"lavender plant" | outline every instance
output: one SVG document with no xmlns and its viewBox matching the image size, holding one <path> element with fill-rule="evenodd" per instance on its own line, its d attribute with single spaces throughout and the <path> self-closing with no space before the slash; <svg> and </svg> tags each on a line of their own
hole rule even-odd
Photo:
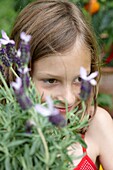
<svg viewBox="0 0 113 170">
<path fill-rule="evenodd" d="M 79 113 L 81 114 L 85 108 L 85 103 L 80 111 L 79 111 L 77 106 L 74 111 L 67 112 L 67 118 L 64 119 L 57 109 L 54 108 L 54 103 L 59 101 L 53 101 L 48 95 L 45 103 L 41 103 L 41 97 L 37 93 L 34 85 L 30 77 L 28 65 L 30 58 L 30 51 L 29 42 L 32 36 L 26 35 L 23 31 L 20 36 L 21 40 L 19 49 L 16 50 L 14 41 L 9 39 L 6 33 L 2 30 L 2 37 L 0 40 L 0 99 L 0 170 L 63 170 L 67 170 L 73 168 L 73 160 L 72 156 L 68 154 L 68 147 L 77 142 L 81 143 L 85 148 L 86 145 L 79 134 L 79 130 L 87 126 L 88 124 L 88 116 L 84 117 L 84 118 L 81 122 L 80 118 Z M 82 77 L 81 86 L 81 100 L 84 104 L 90 94 L 92 86 L 96 84 L 95 80 L 92 78 L 96 77 L 97 73 L 95 73 L 87 77 L 85 70 L 81 67 L 81 79 Z M 14 82 L 11 82 L 10 87 L 6 81 L 6 74 L 5 76 L 4 66 L 9 67 L 12 72 L 16 78 Z M 12 68 L 15 64 L 17 72 Z M 79 114 L 74 115 L 75 112 Z"/>
</svg>

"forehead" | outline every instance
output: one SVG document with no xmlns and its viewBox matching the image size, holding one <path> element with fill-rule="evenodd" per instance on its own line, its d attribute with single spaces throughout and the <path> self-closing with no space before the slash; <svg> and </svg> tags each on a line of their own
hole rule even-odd
<svg viewBox="0 0 113 170">
<path fill-rule="evenodd" d="M 61 53 L 59 53 L 45 57 L 40 59 L 34 63 L 34 71 L 37 72 L 47 71 L 48 73 L 51 72 L 56 72 L 57 74 L 61 74 L 61 72 L 63 73 L 67 71 L 67 72 L 72 73 L 70 72 L 75 72 L 75 74 L 79 74 L 79 71 L 81 66 L 85 68 L 88 72 L 90 72 L 91 60 L 91 53 L 89 49 L 88 49 L 84 43 L 81 43 L 76 41 L 76 42 L 71 49 L 70 48 L 67 52 Z"/>
</svg>

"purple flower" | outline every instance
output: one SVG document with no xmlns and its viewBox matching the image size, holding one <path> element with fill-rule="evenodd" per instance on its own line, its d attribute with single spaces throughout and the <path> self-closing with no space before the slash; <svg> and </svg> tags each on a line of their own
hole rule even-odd
<svg viewBox="0 0 113 170">
<path fill-rule="evenodd" d="M 11 86 L 12 86 L 14 90 L 16 95 L 22 95 L 24 92 L 24 90 L 22 86 L 22 79 L 19 77 L 17 77 L 15 82 L 11 82 Z"/>
<path fill-rule="evenodd" d="M 9 39 L 9 38 L 4 30 L 1 31 L 2 35 L 2 38 L 0 39 L 0 43 L 4 45 L 9 44 L 7 43 L 14 44 L 16 43 L 14 41 Z"/>
<path fill-rule="evenodd" d="M 26 132 L 31 134 L 32 130 L 32 127 L 37 125 L 36 124 L 33 120 L 27 120 L 26 123 Z"/>
<path fill-rule="evenodd" d="M 98 72 L 97 71 L 93 73 L 92 73 L 88 76 L 87 77 L 87 73 L 85 69 L 86 68 L 81 67 L 80 70 L 81 84 L 81 89 L 80 96 L 82 100 L 87 100 L 90 95 L 92 87 L 93 85 L 94 87 L 97 83 L 95 79 L 94 79 L 98 74 Z"/>
<path fill-rule="evenodd" d="M 26 94 L 23 87 L 22 82 L 22 80 L 19 76 L 17 79 L 16 77 L 16 82 L 12 82 L 11 85 L 13 88 L 18 102 L 22 109 L 24 110 L 28 109 L 33 106 L 32 102 L 28 96 Z"/>
<path fill-rule="evenodd" d="M 29 87 L 30 83 L 30 77 L 29 73 L 30 69 L 26 66 L 27 67 L 21 68 L 18 69 L 19 73 L 20 78 L 21 76 L 23 87 L 27 88 L 25 87 Z"/>
<path fill-rule="evenodd" d="M 30 71 L 30 67 L 29 69 L 27 66 L 23 68 L 19 68 L 18 71 L 23 74 L 25 74 L 29 72 Z"/>
<path fill-rule="evenodd" d="M 16 80 L 16 82 L 12 82 L 11 85 L 14 89 L 18 91 L 22 86 L 22 81 L 20 77 L 17 77 Z"/>
<path fill-rule="evenodd" d="M 55 125 L 60 127 L 64 127 L 66 125 L 66 121 L 62 115 L 60 114 L 56 115 L 52 115 L 48 117 L 50 122 Z"/>
<path fill-rule="evenodd" d="M 30 59 L 30 49 L 29 42 L 31 38 L 31 36 L 30 35 L 26 35 L 26 33 L 22 32 L 20 35 L 20 37 L 22 41 L 21 40 L 20 44 L 21 58 L 23 65 L 26 64 L 28 64 Z"/>
<path fill-rule="evenodd" d="M 6 44 L 5 50 L 9 60 L 11 63 L 14 63 L 14 59 L 17 54 L 17 52 L 15 48 L 15 45 L 13 44 L 10 43 Z"/>
<path fill-rule="evenodd" d="M 17 65 L 17 60 L 15 59 L 17 55 L 17 52 L 15 48 L 15 42 L 12 40 L 10 40 L 6 33 L 2 30 L 1 33 L 2 31 L 2 38 L 0 40 L 1 47 L 0 52 L 1 57 L 0 57 L 2 61 L 5 66 L 10 67 L 12 63 L 16 63 Z"/>
<path fill-rule="evenodd" d="M 32 107 L 33 105 L 33 104 L 29 97 L 24 93 L 21 95 L 17 95 L 16 98 L 17 96 L 17 100 L 20 106 L 23 110 L 26 110 Z"/>
<path fill-rule="evenodd" d="M 25 32 L 21 32 L 20 36 L 21 40 L 22 40 L 26 43 L 28 43 L 31 39 L 31 35 L 26 35 L 26 33 Z"/>
<path fill-rule="evenodd" d="M 0 50 L 0 59 L 2 62 L 6 67 L 10 67 L 11 65 L 11 64 L 8 57 L 5 49 L 3 48 L 1 49 Z"/>
<path fill-rule="evenodd" d="M 18 49 L 14 58 L 13 59 L 14 63 L 17 65 L 17 68 L 21 68 L 23 65 L 21 57 L 21 53 L 20 49 Z"/>
<path fill-rule="evenodd" d="M 19 57 L 21 57 L 21 52 L 19 48 L 17 51 L 17 57 L 21 58 Z"/>
<path fill-rule="evenodd" d="M 0 65 L 0 71 L 4 77 L 5 79 L 5 74 L 4 73 L 5 71 L 2 65 Z"/>
<path fill-rule="evenodd" d="M 90 74 L 91 75 L 87 76 L 87 73 L 84 67 L 81 67 L 80 70 L 80 77 L 84 80 L 90 82 L 91 85 L 96 85 L 97 83 L 95 79 L 93 78 L 97 77 L 98 73 L 98 71 L 95 72 Z"/>
<path fill-rule="evenodd" d="M 53 100 L 48 96 L 47 98 L 46 96 L 46 101 L 48 108 L 44 106 L 40 105 L 42 104 L 38 104 L 35 106 L 35 110 L 43 116 L 46 117 L 48 117 L 49 121 L 53 124 L 57 126 L 58 126 L 62 127 L 66 125 L 66 121 L 62 115 L 60 113 L 58 109 L 54 108 Z"/>
</svg>

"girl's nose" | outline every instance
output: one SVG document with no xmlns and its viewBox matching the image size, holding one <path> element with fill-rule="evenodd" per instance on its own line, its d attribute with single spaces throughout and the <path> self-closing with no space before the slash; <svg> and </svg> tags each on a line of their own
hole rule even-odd
<svg viewBox="0 0 113 170">
<path fill-rule="evenodd" d="M 67 87 L 63 89 L 62 90 L 60 93 L 61 94 L 57 96 L 57 99 L 61 101 L 62 104 L 66 104 L 67 102 L 68 106 L 72 106 L 76 103 L 78 96 L 77 98 L 78 94 L 76 94 L 80 92 L 76 92 L 79 90 L 76 91 L 69 87 Z"/>
</svg>

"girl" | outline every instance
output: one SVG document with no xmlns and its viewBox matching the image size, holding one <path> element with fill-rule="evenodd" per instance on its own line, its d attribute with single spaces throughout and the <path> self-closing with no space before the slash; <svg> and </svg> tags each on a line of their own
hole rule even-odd
<svg viewBox="0 0 113 170">
<path fill-rule="evenodd" d="M 18 17 L 15 24 L 11 35 L 11 39 L 14 39 L 18 48 L 20 39 L 19 37 L 21 32 L 23 31 L 32 36 L 30 43 L 31 51 L 31 61 L 29 64 L 31 68 L 31 75 L 34 82 L 36 86 L 37 90 L 42 96 L 42 102 L 44 102 L 47 95 L 51 95 L 54 100 L 60 100 L 60 103 L 55 106 L 59 110 L 62 115 L 66 116 L 65 101 L 67 101 L 68 105 L 68 111 L 73 110 L 80 102 L 79 96 L 80 90 L 80 76 L 79 71 L 81 66 L 85 68 L 88 75 L 95 71 L 99 71 L 99 62 L 97 50 L 96 43 L 94 36 L 89 25 L 85 19 L 82 13 L 77 6 L 65 0 L 39 0 L 32 3 L 25 7 Z M 104 170 L 113 170 L 113 124 L 112 120 L 110 116 L 106 111 L 101 108 L 97 107 L 96 99 L 98 90 L 98 86 L 94 86 L 90 97 L 87 101 L 87 113 L 90 115 L 89 126 L 82 136 L 83 136 L 85 141 L 87 145 L 86 154 L 83 158 L 80 158 L 74 161 L 75 170 L 95 170 L 99 168 L 99 164 L 101 163 Z M 79 145 L 81 144 L 76 144 L 76 153 L 71 146 L 68 154 L 78 155 L 77 156 L 82 154 L 84 149 Z M 98 73 L 97 82 L 99 79 L 99 75 Z M 93 101 L 94 105 L 90 106 Z"/>
</svg>

